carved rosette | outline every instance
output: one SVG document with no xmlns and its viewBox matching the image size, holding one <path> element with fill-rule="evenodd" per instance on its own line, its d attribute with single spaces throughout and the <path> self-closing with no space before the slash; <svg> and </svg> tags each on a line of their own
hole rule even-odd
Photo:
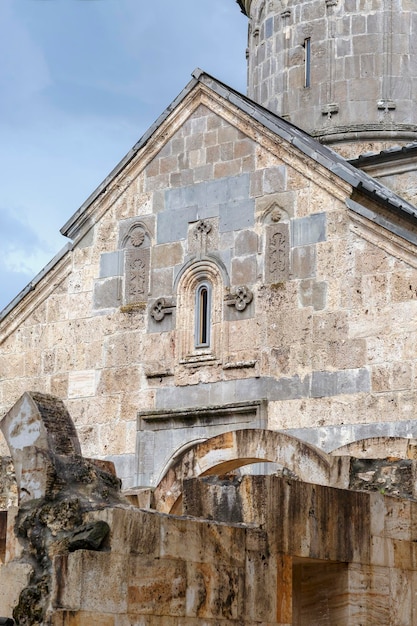
<svg viewBox="0 0 417 626">
<path fill-rule="evenodd" d="M 142 246 L 143 243 L 145 239 L 145 232 L 143 228 L 139 226 L 138 226 L 131 231 L 129 235 L 129 242 L 132 246 L 136 248 Z"/>
</svg>

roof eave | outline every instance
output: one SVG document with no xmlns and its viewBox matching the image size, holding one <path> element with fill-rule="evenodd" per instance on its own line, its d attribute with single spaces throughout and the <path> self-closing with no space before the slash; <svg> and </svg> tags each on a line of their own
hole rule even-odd
<svg viewBox="0 0 417 626">
<path fill-rule="evenodd" d="M 131 149 L 92 193 L 79 208 L 69 219 L 60 230 L 61 234 L 73 240 L 76 236 L 84 222 L 82 218 L 88 208 L 92 204 L 103 194 L 111 183 L 135 157 L 138 152 L 144 147 L 157 129 L 168 117 L 173 110 L 181 103 L 197 84 L 199 77 L 203 72 L 198 67 L 192 74 L 193 78 L 180 93 L 163 112 Z"/>
<path fill-rule="evenodd" d="M 248 14 L 247 10 L 245 6 L 244 0 L 236 0 L 236 1 L 240 8 L 242 13 L 247 16 L 248 16 Z"/>
<path fill-rule="evenodd" d="M 65 236 L 74 239 L 81 228 L 89 218 L 86 211 L 108 187 L 126 166 L 147 143 L 159 127 L 168 117 L 171 113 L 189 94 L 199 82 L 207 86 L 214 92 L 233 104 L 264 126 L 299 149 L 303 153 L 323 166 L 359 191 L 371 196 L 377 201 L 389 207 L 397 213 L 401 212 L 409 219 L 417 220 L 417 209 L 412 205 L 339 155 L 328 147 L 320 143 L 309 134 L 285 120 L 198 68 L 192 74 L 192 79 L 187 85 L 134 146 L 67 222 L 60 231 Z"/>
<path fill-rule="evenodd" d="M 24 299 L 26 295 L 34 290 L 38 284 L 50 270 L 58 264 L 68 252 L 72 249 L 73 245 L 70 241 L 47 263 L 47 264 L 15 297 L 7 306 L 0 311 L 0 322 Z"/>
</svg>

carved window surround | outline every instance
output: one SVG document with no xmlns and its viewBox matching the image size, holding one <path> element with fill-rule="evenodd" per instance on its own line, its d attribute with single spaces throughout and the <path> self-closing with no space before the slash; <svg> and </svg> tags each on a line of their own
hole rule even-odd
<svg viewBox="0 0 417 626">
<path fill-rule="evenodd" d="M 237 361 L 235 362 L 231 361 L 226 363 L 221 367 L 225 370 L 238 369 L 255 368 L 258 363 L 258 360 L 252 359 L 254 360 L 242 361 Z"/>
<path fill-rule="evenodd" d="M 221 360 L 222 346 L 223 294 L 224 290 L 223 279 L 220 269 L 214 261 L 208 258 L 203 258 L 193 263 L 185 269 L 179 280 L 177 287 L 177 361 L 182 364 L 199 365 L 210 364 Z M 196 303 L 196 295 L 203 285 L 208 287 L 210 298 L 210 317 L 209 321 L 210 325 L 207 334 L 209 340 L 200 345 L 196 340 L 197 316 L 201 312 Z"/>
<path fill-rule="evenodd" d="M 204 281 L 198 287 L 196 291 L 195 302 L 195 348 L 206 348 L 210 347 L 211 335 L 211 286 L 210 282 Z"/>
</svg>

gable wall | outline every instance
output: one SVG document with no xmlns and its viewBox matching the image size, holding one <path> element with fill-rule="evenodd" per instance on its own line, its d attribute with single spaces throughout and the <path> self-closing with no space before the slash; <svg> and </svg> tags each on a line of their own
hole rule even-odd
<svg viewBox="0 0 417 626">
<path fill-rule="evenodd" d="M 227 104 L 204 96 L 188 120 L 185 106 L 169 127 L 164 125 L 155 141 L 163 149 L 143 168 L 143 161 L 153 148 L 149 143 L 143 156 L 138 157 L 95 203 L 95 210 L 104 213 L 93 227 L 86 229 L 70 254 L 71 272 L 67 277 L 67 264 L 54 273 L 54 289 L 25 319 L 9 315 L 2 324 L 0 406 L 4 413 L 27 388 L 60 395 L 74 417 L 85 455 L 114 458 L 127 487 L 140 479 L 154 485 L 173 453 L 187 442 L 239 426 L 244 417 L 199 422 L 192 431 L 174 415 L 177 409 L 234 404 L 269 398 L 269 406 L 262 425 L 280 429 L 326 428 L 320 432 L 327 449 L 346 442 L 340 424 L 394 422 L 411 419 L 415 393 L 415 363 L 417 279 L 412 250 L 348 213 L 344 200 L 351 190 L 291 148 L 275 142 Z M 218 278 L 213 313 L 216 317 L 215 342 L 206 362 L 189 352 L 193 337 L 194 319 L 185 285 L 192 283 L 188 268 L 199 260 Z M 243 286 L 254 296 L 242 311 L 234 307 L 236 287 Z M 164 316 L 159 322 L 150 314 L 161 297 Z M 305 438 L 317 437 L 317 431 L 296 430 Z M 136 441 L 137 413 L 145 416 L 139 423 L 141 431 Z M 154 422 L 145 420 L 147 412 L 157 412 Z M 48 274 L 39 288 L 48 283 Z"/>
</svg>

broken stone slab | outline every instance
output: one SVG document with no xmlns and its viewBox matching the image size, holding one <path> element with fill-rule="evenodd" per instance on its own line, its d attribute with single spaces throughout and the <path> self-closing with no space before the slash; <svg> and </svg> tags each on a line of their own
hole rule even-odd
<svg viewBox="0 0 417 626">
<path fill-rule="evenodd" d="M 61 400 L 53 396 L 36 392 L 25 392 L 12 408 L 3 418 L 0 423 L 0 427 L 8 445 L 14 464 L 20 500 L 40 498 L 44 495 L 48 478 L 46 457 L 51 455 L 81 455 L 80 445 L 74 424 L 65 406 Z"/>
<path fill-rule="evenodd" d="M 87 524 L 75 530 L 70 536 L 68 542 L 68 551 L 73 552 L 82 549 L 98 551 L 99 550 L 103 542 L 108 535 L 111 527 L 103 520 Z"/>
<path fill-rule="evenodd" d="M 33 572 L 33 569 L 30 564 L 26 563 L 11 562 L 4 565 L 0 568 L 0 614 L 11 617 L 14 607 L 17 603 L 21 592 L 29 583 L 30 578 Z"/>
<path fill-rule="evenodd" d="M 33 446 L 42 449 L 50 449 L 53 453 L 63 455 L 76 454 L 81 455 L 80 445 L 74 424 L 63 402 L 58 398 L 50 395 L 37 392 L 25 392 L 12 408 L 4 417 L 0 423 L 4 435 L 11 451 L 21 450 L 26 447 Z"/>
<path fill-rule="evenodd" d="M 52 396 L 35 392 L 26 392 L 2 420 L 0 426 L 8 444 L 15 468 L 19 499 L 19 508 L 14 526 L 14 533 L 23 549 L 19 561 L 9 561 L 0 571 L 0 615 L 12 614 L 18 626 L 31 626 L 35 624 L 44 624 L 50 600 L 52 561 L 55 556 L 78 550 L 96 551 L 101 549 L 110 529 L 109 525 L 104 521 L 87 522 L 86 518 L 91 511 L 101 510 L 109 506 L 130 507 L 129 502 L 120 494 L 121 482 L 115 474 L 113 463 L 82 458 L 75 427 L 62 401 Z M 13 593 L 7 591 L 7 584 L 10 579 Z M 9 577 L 3 583 L 2 576 L 5 571 Z"/>
</svg>

